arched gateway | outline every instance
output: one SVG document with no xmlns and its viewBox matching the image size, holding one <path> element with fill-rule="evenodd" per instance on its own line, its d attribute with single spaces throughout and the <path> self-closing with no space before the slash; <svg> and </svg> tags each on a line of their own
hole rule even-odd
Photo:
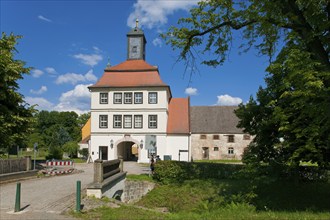
<svg viewBox="0 0 330 220">
<path fill-rule="evenodd" d="M 130 137 L 126 137 L 122 139 L 117 141 L 115 145 L 117 150 L 117 158 L 123 158 L 124 161 L 138 161 L 139 157 L 139 145 L 138 141 Z"/>
</svg>

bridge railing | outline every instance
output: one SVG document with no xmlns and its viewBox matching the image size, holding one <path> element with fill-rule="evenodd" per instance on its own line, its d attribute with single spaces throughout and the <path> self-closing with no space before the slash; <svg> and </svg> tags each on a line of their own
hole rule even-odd
<svg viewBox="0 0 330 220">
<path fill-rule="evenodd" d="M 119 159 L 107 161 L 99 160 L 99 159 L 94 161 L 94 182 L 87 187 L 87 196 L 95 196 L 96 198 L 100 198 L 104 196 L 111 198 L 115 198 L 121 197 L 124 189 L 126 176 L 126 172 L 123 172 L 123 160 Z"/>
</svg>

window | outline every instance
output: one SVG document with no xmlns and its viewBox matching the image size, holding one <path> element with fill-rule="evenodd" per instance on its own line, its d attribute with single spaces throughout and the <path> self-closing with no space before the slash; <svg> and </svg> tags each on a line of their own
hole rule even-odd
<svg viewBox="0 0 330 220">
<path fill-rule="evenodd" d="M 132 48 L 132 52 L 135 53 L 137 53 L 137 46 L 133 46 Z"/>
<path fill-rule="evenodd" d="M 205 135 L 200 135 L 200 139 L 206 139 L 208 137 Z"/>
<path fill-rule="evenodd" d="M 231 143 L 235 142 L 234 139 L 234 135 L 228 135 L 228 142 Z"/>
<path fill-rule="evenodd" d="M 250 140 L 251 137 L 249 136 L 251 135 L 245 134 L 243 136 L 243 140 Z"/>
<path fill-rule="evenodd" d="M 219 147 L 214 147 L 214 151 L 219 151 Z"/>
<path fill-rule="evenodd" d="M 228 149 L 228 153 L 229 155 L 233 155 L 234 153 L 234 148 L 233 147 L 229 147 Z"/>
<path fill-rule="evenodd" d="M 122 93 L 114 93 L 114 104 L 121 104 L 122 102 Z"/>
<path fill-rule="evenodd" d="M 143 102 L 143 93 L 141 92 L 136 92 L 138 93 L 134 93 L 134 103 L 137 104 L 142 104 Z"/>
<path fill-rule="evenodd" d="M 215 140 L 219 140 L 220 139 L 219 135 L 213 135 L 213 139 Z"/>
<path fill-rule="evenodd" d="M 124 128 L 132 128 L 132 116 L 130 115 L 124 115 Z"/>
<path fill-rule="evenodd" d="M 100 93 L 100 104 L 108 104 L 108 93 Z"/>
<path fill-rule="evenodd" d="M 157 128 L 157 115 L 149 115 L 149 128 Z"/>
<path fill-rule="evenodd" d="M 135 115 L 134 118 L 134 128 L 142 128 L 143 126 L 142 127 L 143 123 L 143 116 L 141 115 Z"/>
<path fill-rule="evenodd" d="M 157 104 L 157 92 L 149 92 L 149 104 Z"/>
<path fill-rule="evenodd" d="M 108 128 L 108 115 L 100 115 L 99 118 L 99 128 Z"/>
<path fill-rule="evenodd" d="M 127 104 L 132 104 L 132 93 L 124 93 L 124 103 Z"/>
<path fill-rule="evenodd" d="M 113 127 L 116 128 L 122 128 L 122 116 L 120 115 L 116 115 L 112 116 L 114 117 L 113 123 Z"/>
</svg>

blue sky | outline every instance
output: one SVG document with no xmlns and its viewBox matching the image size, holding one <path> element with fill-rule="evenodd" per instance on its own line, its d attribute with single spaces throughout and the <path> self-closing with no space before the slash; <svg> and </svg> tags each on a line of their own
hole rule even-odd
<svg viewBox="0 0 330 220">
<path fill-rule="evenodd" d="M 110 0 L 96 1 L 15 1 L 1 0 L 1 32 L 12 33 L 24 36 L 19 41 L 17 48 L 19 52 L 14 58 L 24 60 L 27 65 L 34 68 L 30 75 L 26 75 L 19 83 L 21 93 L 25 96 L 25 100 L 31 104 L 38 104 L 38 109 L 63 111 L 74 111 L 81 113 L 88 111 L 90 107 L 90 96 L 87 86 L 95 83 L 102 75 L 107 64 L 109 58 L 111 65 L 116 65 L 126 60 L 126 35 L 135 24 L 135 19 L 138 18 L 147 39 L 146 60 L 150 65 L 158 65 L 162 80 L 171 87 L 173 97 L 191 97 L 191 105 L 236 105 L 240 102 L 246 102 L 250 96 L 255 94 L 260 85 L 264 85 L 265 69 L 268 64 L 267 58 L 258 56 L 256 51 L 252 50 L 247 53 L 240 55 L 237 49 L 240 43 L 239 32 L 226 62 L 223 66 L 215 68 L 202 65 L 198 66 L 200 74 L 193 75 L 191 83 L 189 80 L 189 73 L 184 74 L 184 63 L 176 63 L 178 51 L 174 51 L 159 37 L 160 33 L 164 32 L 172 25 L 176 25 L 178 18 L 188 16 L 188 9 L 196 5 L 196 1 L 180 0 L 173 1 L 156 0 L 114 1 Z"/>
</svg>

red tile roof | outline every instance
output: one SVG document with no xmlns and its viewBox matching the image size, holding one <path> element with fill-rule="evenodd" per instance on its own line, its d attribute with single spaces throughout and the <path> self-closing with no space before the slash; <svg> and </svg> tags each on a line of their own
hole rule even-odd
<svg viewBox="0 0 330 220">
<path fill-rule="evenodd" d="M 153 70 L 157 71 L 158 69 L 158 68 L 149 64 L 143 60 L 127 60 L 115 66 L 113 66 L 107 69 L 107 70 L 112 71 L 127 71 L 131 70 L 135 71 L 148 70 Z"/>
<path fill-rule="evenodd" d="M 106 69 L 103 75 L 97 83 L 88 88 L 107 87 L 135 87 L 154 86 L 159 87 L 157 86 L 165 87 L 163 86 L 169 87 L 161 79 L 157 67 L 152 66 L 143 60 L 128 60 L 120 64 Z"/>
<path fill-rule="evenodd" d="M 189 134 L 190 126 L 189 121 L 189 109 L 190 103 L 189 98 L 172 98 L 169 104 L 169 112 L 167 128 L 167 133 L 170 134 Z"/>
</svg>

